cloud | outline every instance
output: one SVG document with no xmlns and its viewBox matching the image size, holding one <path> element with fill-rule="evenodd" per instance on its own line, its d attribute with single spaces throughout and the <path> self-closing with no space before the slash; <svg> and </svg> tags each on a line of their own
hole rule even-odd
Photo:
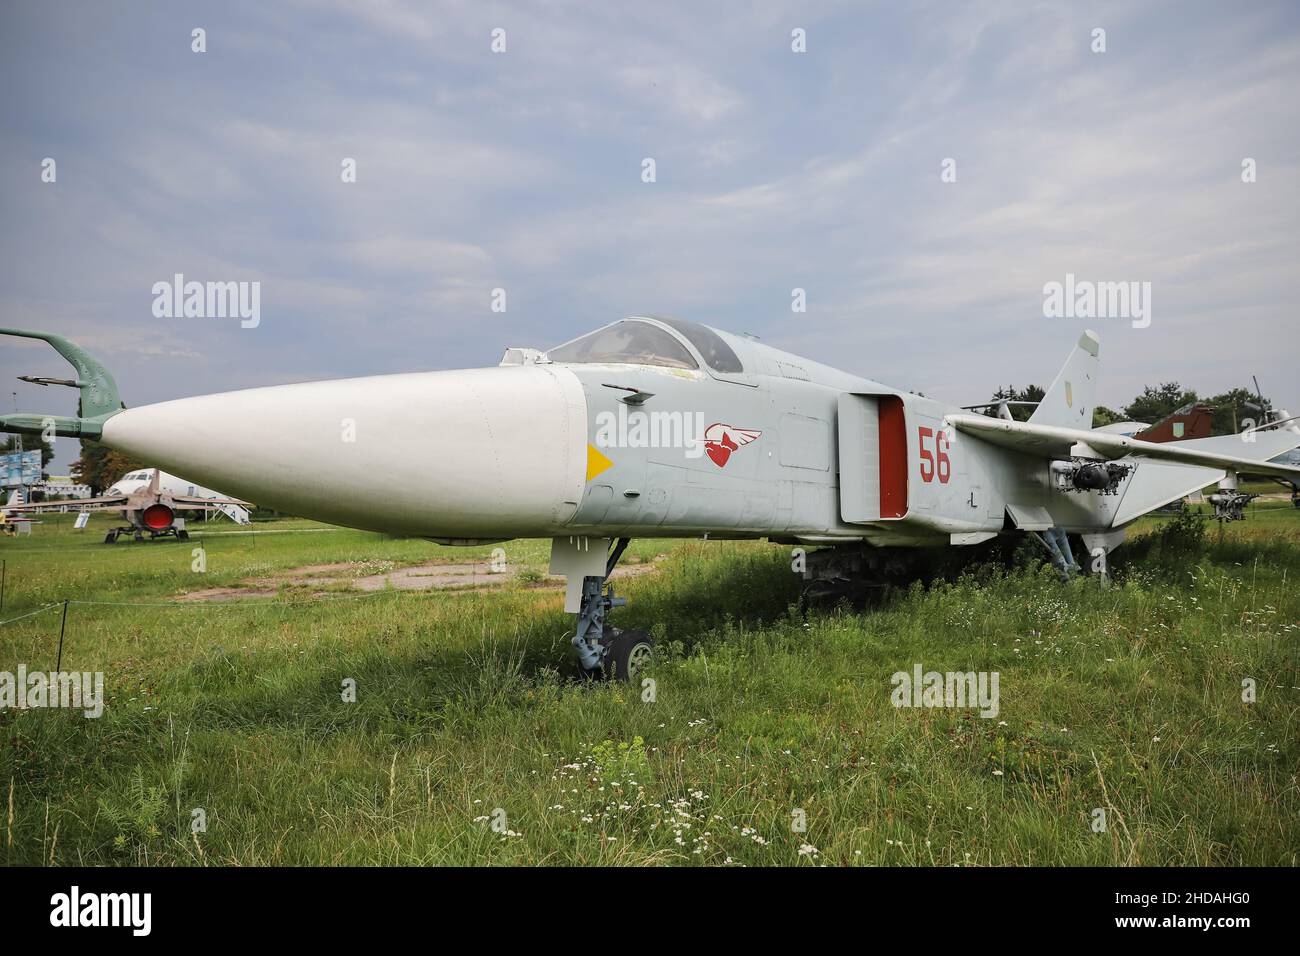
<svg viewBox="0 0 1300 956">
<path fill-rule="evenodd" d="M 1042 316 L 1042 284 L 1064 276 L 1153 282 L 1155 314 L 1150 330 L 1104 324 L 1102 401 L 1120 405 L 1145 383 L 1176 378 L 1211 393 L 1258 374 L 1279 404 L 1297 406 L 1294 238 L 1300 225 L 1300 137 L 1291 106 L 1300 76 L 1300 13 L 1291 7 L 1189 3 L 1008 6 L 1000 3 L 693 5 L 619 6 L 395 2 L 231 4 L 203 11 L 209 53 L 190 52 L 193 11 L 173 7 L 9 6 L 0 15 L 0 321 L 66 331 L 107 356 L 132 403 L 290 380 L 493 363 L 507 344 L 551 345 L 627 312 L 667 312 L 746 332 L 831 365 L 966 404 L 1004 383 L 1049 380 L 1079 329 Z M 155 320 L 150 285 L 179 271 L 197 279 L 262 281 L 263 323 L 256 331 L 207 320 Z M 0 376 L 28 373 L 32 352 L 0 348 Z M 42 157 L 58 158 L 58 183 L 39 182 Z M 808 53 L 790 51 L 790 29 L 807 30 Z M 792 288 L 806 289 L 809 312 L 790 312 Z M 509 311 L 489 311 L 494 287 L 508 290 Z M 1242 158 L 1257 160 L 1258 182 L 1240 182 Z M 508 53 L 490 52 L 490 32 L 507 30 Z M 641 160 L 656 158 L 658 182 L 641 182 Z M 1107 29 L 1107 52 L 1091 52 L 1093 28 Z M 340 181 L 342 159 L 357 160 L 357 182 Z M 957 182 L 940 182 L 943 159 L 956 159 Z M 19 385 L 34 406 L 50 394 Z"/>
</svg>

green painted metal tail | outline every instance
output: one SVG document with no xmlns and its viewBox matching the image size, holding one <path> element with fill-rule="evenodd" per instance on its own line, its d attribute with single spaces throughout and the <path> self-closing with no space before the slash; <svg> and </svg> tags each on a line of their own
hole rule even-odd
<svg viewBox="0 0 1300 956">
<path fill-rule="evenodd" d="M 80 347 L 66 338 L 57 334 L 6 328 L 0 328 L 0 334 L 45 340 L 76 369 L 77 376 L 73 384 L 79 389 L 80 397 L 77 417 L 58 416 L 23 413 L 0 415 L 0 431 L 25 434 L 42 434 L 51 426 L 55 435 L 95 440 L 101 436 L 104 422 L 124 408 L 114 380 L 105 367 Z"/>
</svg>

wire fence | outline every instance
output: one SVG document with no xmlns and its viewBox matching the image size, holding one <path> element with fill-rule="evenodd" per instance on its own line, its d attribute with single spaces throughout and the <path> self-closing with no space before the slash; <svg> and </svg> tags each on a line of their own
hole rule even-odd
<svg viewBox="0 0 1300 956">
<path fill-rule="evenodd" d="M 0 621 L 0 626 L 6 625 L 44 612 L 54 608 L 62 607 L 63 602 L 59 601 L 44 606 L 37 609 L 15 617 Z"/>
<path fill-rule="evenodd" d="M 402 594 L 422 596 L 429 592 L 412 589 L 404 590 L 386 588 L 362 593 L 339 594 L 328 597 L 317 596 L 306 600 L 283 600 L 267 599 L 220 602 L 190 601 L 156 602 L 134 602 L 67 599 L 46 604 L 28 612 L 0 621 L 0 627 L 40 615 L 48 611 L 61 610 L 62 614 L 59 633 L 55 671 L 60 671 L 69 609 L 72 605 L 124 608 L 223 610 L 273 610 L 308 605 L 322 605 L 389 595 Z"/>
<path fill-rule="evenodd" d="M 308 605 L 317 605 L 400 594 L 409 594 L 419 596 L 427 594 L 423 589 L 379 589 L 359 593 L 341 594 L 297 600 L 278 600 L 273 597 L 225 601 L 201 601 L 139 602 L 74 599 L 59 600 L 23 614 L 0 621 L 0 627 L 66 605 L 100 606 L 109 607 L 216 610 L 265 610 Z"/>
</svg>

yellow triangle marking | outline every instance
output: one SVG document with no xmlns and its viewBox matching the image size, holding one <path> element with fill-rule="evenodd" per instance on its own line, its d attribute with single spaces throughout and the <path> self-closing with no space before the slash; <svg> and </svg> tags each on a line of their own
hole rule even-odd
<svg viewBox="0 0 1300 956">
<path fill-rule="evenodd" d="M 592 445 L 588 443 L 587 450 L 587 459 L 586 480 L 590 480 L 612 467 L 613 462 Z"/>
</svg>

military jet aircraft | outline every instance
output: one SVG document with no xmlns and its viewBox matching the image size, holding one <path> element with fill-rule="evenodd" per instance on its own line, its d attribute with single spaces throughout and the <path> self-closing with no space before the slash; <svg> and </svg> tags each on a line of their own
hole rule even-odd
<svg viewBox="0 0 1300 956">
<path fill-rule="evenodd" d="M 188 531 L 178 517 L 180 511 L 221 511 L 240 524 L 248 523 L 248 502 L 225 497 L 155 468 L 135 469 L 109 487 L 102 496 L 77 499 L 57 499 L 10 506 L 12 513 L 37 512 L 63 507 L 74 508 L 79 511 L 102 510 L 119 510 L 126 524 L 107 531 L 104 542 L 112 545 L 120 536 L 129 535 L 136 541 L 171 536 L 183 541 L 189 538 Z"/>
<path fill-rule="evenodd" d="M 1091 429 L 1099 366 L 1099 338 L 1085 331 L 1028 422 L 976 414 L 817 363 L 755 341 L 681 319 L 634 315 L 546 351 L 511 347 L 498 367 L 402 374 L 256 388 L 125 409 L 109 372 L 74 343 L 48 332 L 0 331 L 49 341 L 78 371 L 79 416 L 0 415 L 2 430 L 33 434 L 51 424 L 59 435 L 89 438 L 283 511 L 348 526 L 468 546 L 526 537 L 552 538 L 551 570 L 567 577 L 565 609 L 579 616 L 573 642 L 583 669 L 618 678 L 633 677 L 652 653 L 647 634 L 613 627 L 608 613 L 621 602 L 605 583 L 631 537 L 759 538 L 818 549 L 807 553 L 810 580 L 872 575 L 914 549 L 972 545 L 1005 533 L 1039 534 L 1059 547 L 1074 533 L 1092 553 L 1105 555 L 1139 517 L 1214 481 L 1231 490 L 1238 469 L 1296 479 L 1300 469 L 1267 460 L 1300 444 L 1300 435 L 1278 427 L 1259 428 L 1249 444 L 1237 436 L 1157 443 Z M 390 480 L 385 508 L 359 493 L 381 468 Z"/>
</svg>

